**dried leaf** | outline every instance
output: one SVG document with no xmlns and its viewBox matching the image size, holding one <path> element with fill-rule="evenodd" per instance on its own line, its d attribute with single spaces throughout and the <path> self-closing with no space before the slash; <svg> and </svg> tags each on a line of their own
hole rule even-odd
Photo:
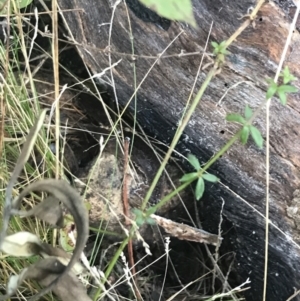
<svg viewBox="0 0 300 301">
<path fill-rule="evenodd" d="M 78 279 L 73 273 L 69 273 L 61 277 L 60 281 L 53 287 L 53 291 L 61 300 L 66 301 L 91 301 L 92 299 L 87 295 L 86 290 L 82 284 Z M 58 276 L 51 274 L 43 280 L 38 282 L 42 285 L 46 286 L 50 285 L 55 279 Z"/>
<path fill-rule="evenodd" d="M 68 183 L 62 180 L 48 179 L 46 180 L 41 180 L 31 184 L 24 189 L 15 202 L 15 204 L 20 204 L 21 200 L 27 195 L 32 192 L 36 191 L 45 192 L 56 199 L 62 202 L 67 208 L 72 215 L 74 219 L 75 224 L 77 231 L 77 239 L 75 248 L 71 259 L 64 272 L 56 278 L 53 282 L 49 287 L 45 288 L 33 297 L 30 301 L 36 300 L 51 290 L 57 283 L 61 277 L 69 272 L 72 268 L 75 263 L 79 260 L 85 246 L 88 236 L 89 231 L 88 214 L 83 202 L 80 196 L 75 189 L 71 187 Z"/>
<path fill-rule="evenodd" d="M 41 253 L 39 254 L 45 258 L 52 257 L 57 257 L 57 258 L 62 264 L 67 265 L 69 262 L 72 256 L 68 253 L 64 251 L 65 250 L 59 248 L 55 248 L 49 244 L 44 243 L 43 242 L 41 246 L 42 248 Z M 77 275 L 82 273 L 86 270 L 80 262 L 76 262 L 73 267 L 71 271 Z"/>
<path fill-rule="evenodd" d="M 52 247 L 50 244 L 43 243 L 39 240 L 37 236 L 29 232 L 20 232 L 6 237 L 2 245 L 1 251 L 9 255 L 14 256 L 23 257 L 27 257 L 35 255 L 40 255 L 45 258 L 52 257 L 56 257 L 62 264 L 67 265 L 71 259 L 71 255 L 61 249 Z M 72 269 L 75 274 L 79 274 L 84 271 L 84 267 L 78 262 L 76 262 Z"/>
<path fill-rule="evenodd" d="M 3 242 L 1 247 L 1 251 L 12 256 L 17 256 L 28 257 L 33 255 L 37 255 L 39 254 L 42 247 L 41 248 L 41 243 L 37 236 L 29 232 L 19 232 L 15 234 L 8 236 L 6 236 Z"/>
<path fill-rule="evenodd" d="M 19 196 L 12 202 L 12 190 L 14 185 L 30 154 L 46 114 L 45 109 L 29 133 L 7 187 L 3 220 L 3 225 L 0 237 L 0 250 L 16 256 L 28 256 L 38 254 L 45 256 L 43 257 L 51 256 L 25 269 L 18 275 L 12 276 L 8 282 L 7 295 L 0 296 L 0 300 L 5 300 L 15 293 L 20 283 L 27 279 L 33 279 L 38 281 L 47 286 L 30 300 L 37 300 L 52 289 L 65 301 L 70 300 L 91 300 L 86 294 L 84 288 L 80 285 L 72 271 L 73 266 L 78 262 L 87 240 L 89 229 L 88 215 L 80 196 L 70 185 L 64 181 L 51 179 L 38 181 L 25 188 Z M 41 243 L 35 235 L 27 232 L 20 232 L 5 238 L 11 214 L 16 213 L 25 216 L 33 215 L 53 225 L 62 225 L 62 213 L 59 204 L 59 200 L 63 203 L 73 216 L 78 235 L 73 255 L 70 260 L 63 250 L 56 249 L 46 244 Z M 21 202 L 24 197 L 34 191 L 44 192 L 50 195 L 44 201 L 27 212 L 18 211 Z M 78 283 L 72 289 L 72 298 L 69 289 L 76 280 Z M 58 260 L 59 259 L 68 265 L 66 266 Z"/>
<path fill-rule="evenodd" d="M 28 211 L 24 211 L 12 210 L 12 214 L 19 215 L 22 217 L 25 217 L 34 216 L 52 225 L 60 228 L 63 227 L 63 213 L 59 203 L 59 200 L 51 196 L 49 196 L 39 204 L 37 205 L 32 209 Z M 19 204 L 14 203 L 14 206 L 18 206 L 19 208 Z M 18 200 L 20 201 L 19 197 Z"/>
<path fill-rule="evenodd" d="M 50 287 L 54 282 L 57 284 L 53 285 L 53 292 L 64 301 L 77 301 L 84 301 L 91 300 L 86 293 L 85 289 L 72 271 L 67 274 L 63 274 L 58 283 L 56 283 L 57 275 L 61 275 L 65 271 L 65 267 L 57 258 L 53 257 L 49 257 L 38 262 L 25 269 L 23 269 L 19 275 L 15 275 L 11 276 L 8 282 L 7 287 L 7 294 L 3 296 L 0 296 L 0 300 L 5 300 L 11 297 L 17 290 L 23 281 L 28 280 L 34 280 L 38 281 L 41 285 Z"/>
</svg>

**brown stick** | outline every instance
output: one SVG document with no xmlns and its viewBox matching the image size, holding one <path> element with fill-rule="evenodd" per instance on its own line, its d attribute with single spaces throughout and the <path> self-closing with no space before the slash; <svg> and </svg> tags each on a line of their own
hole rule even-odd
<svg viewBox="0 0 300 301">
<path fill-rule="evenodd" d="M 125 217 L 125 222 L 126 226 L 130 226 L 129 211 L 128 193 L 127 182 L 127 178 L 128 158 L 130 138 L 126 137 L 124 143 L 124 168 L 123 189 L 123 210 Z M 139 291 L 136 276 L 136 271 L 135 267 L 134 262 L 133 248 L 132 239 L 129 239 L 127 247 L 128 250 L 129 266 L 132 272 L 133 277 L 135 294 L 138 301 L 142 300 L 142 298 Z"/>
<path fill-rule="evenodd" d="M 128 159 L 128 155 L 130 139 L 126 137 L 124 143 L 124 169 L 123 188 L 123 210 L 125 217 L 125 223 L 127 226 L 130 225 L 129 214 L 129 206 L 127 194 L 128 191 L 127 186 L 127 177 Z"/>
</svg>

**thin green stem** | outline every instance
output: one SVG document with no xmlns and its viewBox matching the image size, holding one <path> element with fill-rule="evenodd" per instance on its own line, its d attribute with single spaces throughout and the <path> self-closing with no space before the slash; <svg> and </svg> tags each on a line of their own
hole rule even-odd
<svg viewBox="0 0 300 301">
<path fill-rule="evenodd" d="M 208 74 L 205 80 L 197 94 L 191 106 L 178 129 L 175 135 L 167 153 L 166 153 L 165 157 L 160 166 L 159 170 L 158 170 L 154 179 L 152 182 L 150 187 L 141 206 L 141 210 L 144 211 L 150 198 L 153 193 L 155 187 L 159 180 L 170 157 L 181 136 L 193 113 L 200 101 L 205 91 L 214 75 L 216 74 L 222 62 L 217 59 L 213 67 Z M 240 27 L 226 42 L 226 48 L 232 43 L 251 22 L 255 17 L 258 11 L 265 1 L 266 0 L 260 0 L 249 16 L 249 19 L 244 22 Z"/>
<path fill-rule="evenodd" d="M 105 272 L 105 278 L 103 281 L 103 283 L 105 283 L 113 269 L 116 263 L 122 252 L 128 243 L 129 239 L 133 236 L 135 229 L 136 228 L 132 227 L 129 232 L 129 234 L 127 238 L 125 238 L 114 255 L 110 262 Z M 94 296 L 93 300 L 96 301 L 99 297 L 101 293 L 101 288 L 100 286 Z"/>
<path fill-rule="evenodd" d="M 206 78 L 196 96 L 187 113 L 179 127 L 167 152 L 163 161 L 162 162 L 150 187 L 141 206 L 141 210 L 144 211 L 156 185 L 158 182 L 167 164 L 170 157 L 182 134 L 184 130 L 191 118 L 191 117 L 200 101 L 203 95 L 211 80 L 216 73 L 219 67 L 219 63 L 215 63 L 212 69 L 208 73 Z"/>
<path fill-rule="evenodd" d="M 241 132 L 241 130 L 236 133 L 216 155 L 209 161 L 207 163 L 204 167 L 204 168 L 199 171 L 195 177 L 184 183 L 178 187 L 178 188 L 167 195 L 157 204 L 155 206 L 151 207 L 151 211 L 152 213 L 155 207 L 155 211 L 162 207 L 165 204 L 173 197 L 178 193 L 183 190 L 188 186 L 194 181 L 200 177 L 201 177 L 204 172 L 222 156 L 234 143 L 239 137 Z M 150 211 L 147 213 L 146 211 L 146 217 L 149 215 Z"/>
</svg>

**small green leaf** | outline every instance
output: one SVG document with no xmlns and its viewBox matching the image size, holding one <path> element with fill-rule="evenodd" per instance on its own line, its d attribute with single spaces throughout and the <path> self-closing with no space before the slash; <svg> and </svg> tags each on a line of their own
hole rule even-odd
<svg viewBox="0 0 300 301">
<path fill-rule="evenodd" d="M 245 112 L 244 117 L 245 115 L 246 120 L 249 120 L 253 114 L 252 110 L 248 105 L 248 103 L 245 108 Z"/>
<path fill-rule="evenodd" d="M 133 213 L 135 214 L 135 221 L 138 227 L 142 226 L 144 223 L 153 224 L 155 223 L 155 220 L 148 216 L 156 212 L 155 207 L 151 207 L 147 210 L 147 214 L 146 214 L 142 211 L 136 208 L 133 209 Z"/>
<path fill-rule="evenodd" d="M 216 55 L 218 55 L 219 59 L 220 60 L 224 61 L 225 59 L 225 55 L 229 54 L 229 50 L 228 52 L 226 46 L 226 41 L 227 40 L 223 41 L 219 44 L 215 42 L 212 42 L 212 47 L 213 45 L 214 49 L 213 53 Z"/>
<path fill-rule="evenodd" d="M 241 115 L 234 113 L 230 114 L 227 114 L 226 119 L 227 121 L 240 123 L 241 124 L 245 124 L 246 122 L 246 121 Z"/>
<path fill-rule="evenodd" d="M 244 146 L 247 142 L 249 135 L 250 129 L 249 131 L 249 126 L 244 126 L 241 131 L 240 138 L 241 141 Z"/>
<path fill-rule="evenodd" d="M 277 92 L 293 93 L 297 92 L 298 90 L 297 88 L 291 85 L 282 85 L 278 87 Z"/>
<path fill-rule="evenodd" d="M 225 48 L 221 48 L 223 49 L 220 49 L 219 53 L 225 56 L 226 55 L 230 54 L 230 52 Z"/>
<path fill-rule="evenodd" d="M 197 172 L 192 172 L 194 173 L 189 173 L 184 175 L 180 180 L 180 182 L 187 182 L 193 180 L 196 176 L 197 178 Z"/>
<path fill-rule="evenodd" d="M 201 198 L 204 192 L 205 186 L 203 178 L 199 178 L 196 185 L 196 191 L 195 189 L 196 199 L 199 200 Z"/>
<path fill-rule="evenodd" d="M 27 7 L 33 0 L 18 0 L 17 2 L 16 0 L 17 7 L 20 9 Z"/>
<path fill-rule="evenodd" d="M 165 1 L 157 0 L 138 0 L 150 9 L 154 11 L 159 15 L 168 19 L 173 20 L 182 21 L 191 24 L 193 27 L 197 27 L 195 19 L 193 14 L 193 10 L 192 1 L 190 0 L 163 0 Z"/>
<path fill-rule="evenodd" d="M 212 44 L 211 45 L 215 48 L 216 48 L 220 45 L 216 42 L 214 41 L 210 43 Z"/>
<path fill-rule="evenodd" d="M 273 97 L 276 92 L 278 88 L 277 84 L 275 83 L 273 79 L 268 79 L 267 81 L 269 82 L 269 86 L 266 94 L 266 98 L 269 99 Z"/>
<path fill-rule="evenodd" d="M 156 212 L 156 208 L 155 207 L 152 207 L 148 208 L 148 209 L 146 213 L 147 216 L 151 216 L 150 215 L 155 213 Z"/>
<path fill-rule="evenodd" d="M 223 41 L 219 44 L 220 48 L 225 48 L 226 46 L 226 40 Z"/>
<path fill-rule="evenodd" d="M 135 221 L 138 227 L 142 226 L 145 222 L 145 219 L 142 217 L 136 217 Z"/>
<path fill-rule="evenodd" d="M 213 54 L 216 55 L 219 53 L 219 48 L 217 47 L 215 48 L 214 49 Z"/>
<path fill-rule="evenodd" d="M 219 53 L 224 54 L 224 55 L 229 53 L 226 48 L 226 41 L 222 41 L 219 46 Z"/>
<path fill-rule="evenodd" d="M 286 105 L 287 101 L 286 93 L 282 91 L 281 91 L 277 92 L 277 93 L 281 103 L 284 105 Z"/>
<path fill-rule="evenodd" d="M 281 73 L 280 76 L 284 78 L 283 79 L 284 84 L 286 84 L 292 81 L 294 81 L 298 79 L 290 73 L 288 66 L 287 65 Z"/>
<path fill-rule="evenodd" d="M 213 182 L 214 183 L 219 181 L 219 178 L 212 174 L 207 173 L 202 175 L 203 179 L 209 182 Z"/>
<path fill-rule="evenodd" d="M 250 126 L 250 132 L 253 139 L 258 147 L 261 148 L 263 147 L 263 138 L 259 130 L 254 126 Z"/>
<path fill-rule="evenodd" d="M 280 85 L 277 90 L 277 94 L 279 97 L 282 104 L 285 105 L 287 102 L 287 98 L 286 93 L 293 93 L 298 91 L 299 90 L 295 87 L 291 85 Z"/>
<path fill-rule="evenodd" d="M 201 167 L 199 161 L 196 156 L 192 154 L 188 154 L 187 158 L 189 162 L 194 168 L 194 169 L 198 171 L 199 169 L 200 171 Z"/>
<path fill-rule="evenodd" d="M 143 218 L 144 216 L 144 215 L 143 211 L 140 210 L 136 208 L 135 209 L 134 207 L 133 212 L 137 219 L 138 218 Z"/>
<path fill-rule="evenodd" d="M 33 0 L 16 0 L 15 3 L 16 3 L 16 7 L 17 9 L 21 9 L 26 7 L 30 4 L 31 4 Z M 7 1 L 3 0 L 0 0 L 0 7 L 3 9 L 0 12 L 3 16 L 3 14 L 7 14 Z M 12 10 L 13 10 L 13 6 L 11 3 L 10 8 Z"/>
</svg>

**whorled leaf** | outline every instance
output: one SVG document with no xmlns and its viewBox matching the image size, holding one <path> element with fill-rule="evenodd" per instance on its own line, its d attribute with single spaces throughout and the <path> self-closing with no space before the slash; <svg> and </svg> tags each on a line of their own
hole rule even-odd
<svg viewBox="0 0 300 301">
<path fill-rule="evenodd" d="M 290 73 L 288 66 L 285 66 L 284 70 L 280 73 L 280 76 L 283 77 L 283 82 L 284 84 L 288 84 L 289 82 L 297 80 L 297 78 Z M 295 0 L 294 3 L 296 4 Z"/>
<path fill-rule="evenodd" d="M 281 103 L 283 104 L 281 105 L 286 105 L 287 101 L 287 96 L 285 92 L 279 91 L 277 93 Z"/>
<path fill-rule="evenodd" d="M 181 179 L 180 178 L 180 182 L 186 182 L 196 178 L 198 174 L 197 172 L 192 172 L 194 173 L 190 173 L 183 175 Z"/>
<path fill-rule="evenodd" d="M 249 136 L 250 131 L 249 126 L 244 126 L 241 131 L 240 134 L 240 139 L 243 145 L 245 145 L 247 143 Z"/>
<path fill-rule="evenodd" d="M 269 86 L 266 94 L 266 99 L 269 99 L 273 97 L 273 96 L 276 92 L 278 88 L 277 84 L 275 83 L 273 79 L 268 79 L 270 80 L 266 80 L 269 82 Z"/>
<path fill-rule="evenodd" d="M 196 200 L 199 200 L 202 196 L 204 192 L 205 188 L 205 184 L 203 178 L 199 178 L 197 182 L 195 192 Z"/>
<path fill-rule="evenodd" d="M 246 122 L 246 120 L 239 114 L 234 113 L 230 114 L 227 114 L 226 119 L 227 121 L 240 123 L 241 124 L 245 124 Z"/>
<path fill-rule="evenodd" d="M 198 171 L 201 168 L 200 163 L 198 159 L 195 155 L 191 154 L 187 154 L 189 155 L 187 157 L 189 162 L 194 168 L 194 169 Z"/>
<path fill-rule="evenodd" d="M 203 174 L 202 177 L 203 179 L 209 182 L 213 182 L 214 183 L 219 181 L 219 178 L 212 174 L 206 173 L 207 174 Z"/>
<path fill-rule="evenodd" d="M 250 126 L 250 132 L 253 139 L 258 147 L 261 148 L 263 147 L 263 141 L 264 141 L 262 136 L 259 130 L 254 126 Z"/>
<path fill-rule="evenodd" d="M 248 120 L 252 117 L 253 113 L 252 109 L 248 106 L 248 103 L 245 108 L 244 117 L 245 115 L 246 120 Z"/>
</svg>

